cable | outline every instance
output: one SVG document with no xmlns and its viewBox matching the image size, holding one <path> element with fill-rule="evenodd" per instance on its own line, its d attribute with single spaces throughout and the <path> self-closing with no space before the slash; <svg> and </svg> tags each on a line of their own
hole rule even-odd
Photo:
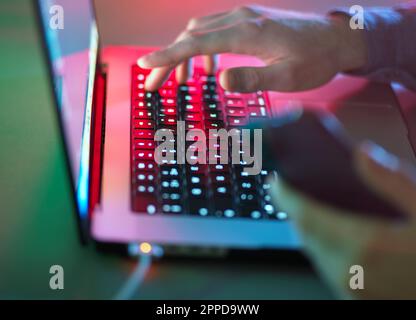
<svg viewBox="0 0 416 320">
<path fill-rule="evenodd" d="M 152 260 L 151 254 L 146 254 L 141 253 L 138 256 L 137 264 L 135 268 L 132 273 L 118 292 L 114 297 L 113 300 L 127 300 L 131 299 L 134 294 L 136 293 L 143 282 L 145 277 L 147 273 L 150 268 Z"/>
</svg>

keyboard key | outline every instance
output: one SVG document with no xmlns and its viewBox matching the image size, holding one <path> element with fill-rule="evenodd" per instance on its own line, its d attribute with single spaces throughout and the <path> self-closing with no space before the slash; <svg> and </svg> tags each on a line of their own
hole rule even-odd
<svg viewBox="0 0 416 320">
<path fill-rule="evenodd" d="M 190 165 L 186 167 L 187 172 L 189 172 L 189 174 L 195 175 L 199 175 L 206 174 L 206 166 L 202 164 L 196 164 L 194 165 Z"/>
<path fill-rule="evenodd" d="M 204 128 L 204 124 L 203 126 L 202 122 L 186 122 L 185 125 L 185 130 L 189 130 L 198 129 L 203 130 Z M 198 139 L 193 140 L 195 141 Z"/>
<path fill-rule="evenodd" d="M 181 199 L 183 199 L 183 197 L 181 193 L 161 193 L 162 203 L 172 203 L 174 201 L 180 202 Z"/>
<path fill-rule="evenodd" d="M 142 193 L 138 196 L 134 196 L 133 198 L 132 207 L 133 211 L 146 213 L 151 214 L 155 214 L 157 210 L 157 198 L 155 195 L 147 193 L 147 194 Z"/>
<path fill-rule="evenodd" d="M 144 172 L 144 171 L 155 172 L 156 168 L 156 164 L 152 161 L 140 160 L 135 162 L 135 172 L 139 171 Z"/>
<path fill-rule="evenodd" d="M 245 118 L 236 117 L 232 117 L 228 116 L 227 118 L 228 122 L 229 125 L 233 127 L 241 127 L 246 125 L 246 121 Z"/>
<path fill-rule="evenodd" d="M 154 155 L 153 150 L 135 150 L 134 153 L 134 159 L 137 160 L 154 160 Z"/>
<path fill-rule="evenodd" d="M 225 172 L 220 172 L 216 171 L 218 172 L 210 172 L 210 176 L 211 182 L 212 183 L 215 185 L 223 185 L 229 183 L 231 183 L 231 178 L 229 173 Z"/>
<path fill-rule="evenodd" d="M 185 120 L 188 121 L 198 122 L 202 120 L 202 118 L 200 114 L 198 113 L 186 113 L 185 116 Z"/>
<path fill-rule="evenodd" d="M 241 99 L 226 99 L 226 106 L 229 107 L 235 107 L 244 108 L 245 106 L 245 104 L 243 100 Z"/>
<path fill-rule="evenodd" d="M 145 171 L 138 171 L 136 175 L 136 179 L 138 182 L 139 183 L 144 181 L 151 182 L 155 180 L 155 176 L 154 173 L 150 173 Z"/>
<path fill-rule="evenodd" d="M 204 104 L 204 106 L 205 110 L 210 111 L 219 111 L 222 109 L 219 106 L 219 104 L 215 102 L 212 102 Z"/>
<path fill-rule="evenodd" d="M 221 173 L 229 173 L 230 171 L 230 166 L 227 164 L 217 164 L 215 165 L 209 165 L 209 170 L 210 172 Z"/>
<path fill-rule="evenodd" d="M 257 203 L 254 202 L 250 203 L 244 203 L 240 205 L 239 210 L 241 216 L 250 218 L 257 219 L 261 218 L 262 214 L 262 210 L 260 205 Z"/>
<path fill-rule="evenodd" d="M 134 139 L 154 139 L 154 132 L 153 130 L 149 130 L 133 129 L 132 135 Z"/>
<path fill-rule="evenodd" d="M 159 114 L 161 114 L 169 116 L 176 116 L 177 114 L 177 108 L 175 107 L 163 107 L 159 109 Z"/>
<path fill-rule="evenodd" d="M 203 100 L 206 102 L 218 102 L 219 100 L 219 95 L 214 92 L 210 93 L 205 93 L 203 96 Z"/>
<path fill-rule="evenodd" d="M 164 83 L 163 88 L 168 89 L 176 88 L 176 84 L 175 81 L 171 80 L 168 80 Z"/>
<path fill-rule="evenodd" d="M 200 129 L 206 133 L 210 150 L 215 150 L 217 163 L 219 162 L 221 151 L 227 148 L 230 141 L 225 145 L 218 141 L 218 135 L 209 132 L 210 128 L 217 130 L 227 127 L 237 129 L 245 125 L 249 118 L 251 122 L 268 116 L 265 95 L 261 92 L 246 94 L 224 91 L 217 83 L 217 77 L 205 74 L 203 68 L 194 68 L 194 78 L 188 80 L 186 85 L 177 85 L 175 77 L 172 73 L 167 82 L 156 92 L 146 92 L 143 87 L 150 70 L 142 70 L 136 65 L 132 67 L 133 74 L 132 97 L 132 131 L 131 148 L 134 160 L 131 171 L 132 185 L 132 210 L 152 215 L 157 213 L 174 214 L 189 214 L 201 217 L 209 216 L 227 219 L 238 217 L 253 219 L 264 219 L 283 220 L 288 216 L 273 206 L 268 191 L 270 187 L 266 181 L 268 172 L 264 170 L 257 176 L 250 176 L 243 172 L 244 165 L 212 164 L 178 165 L 175 159 L 158 166 L 154 160 L 154 150 L 158 143 L 153 140 L 155 130 L 169 130 L 173 135 L 173 141 L 176 146 L 176 125 L 178 120 L 185 120 L 185 133 L 192 129 Z M 185 150 L 189 149 L 193 142 L 184 142 Z M 176 159 L 177 148 L 165 152 L 172 152 Z"/>
<path fill-rule="evenodd" d="M 149 149 L 153 150 L 155 147 L 155 142 L 151 140 L 147 140 L 137 139 L 133 141 L 133 145 L 135 150 L 142 149 Z"/>
<path fill-rule="evenodd" d="M 134 128 L 137 129 L 153 129 L 155 125 L 153 120 L 134 120 Z"/>
<path fill-rule="evenodd" d="M 215 198 L 217 197 L 232 196 L 232 187 L 230 183 L 225 182 L 221 184 L 215 184 L 217 185 L 213 186 L 213 197 Z"/>
<path fill-rule="evenodd" d="M 246 101 L 248 106 L 260 106 L 258 101 L 256 96 L 255 98 L 251 98 Z"/>
<path fill-rule="evenodd" d="M 159 92 L 160 96 L 164 98 L 176 98 L 176 91 L 170 88 L 168 89 L 160 89 Z"/>
<path fill-rule="evenodd" d="M 190 95 L 195 95 L 200 94 L 200 91 L 196 85 L 188 85 L 184 86 L 180 86 L 179 89 L 180 91 L 185 92 Z"/>
<path fill-rule="evenodd" d="M 191 104 L 196 103 L 200 103 L 201 101 L 201 97 L 198 95 L 190 95 L 188 94 L 183 97 L 183 98 L 185 102 Z"/>
<path fill-rule="evenodd" d="M 223 118 L 222 113 L 219 111 L 205 111 L 204 114 L 204 118 L 207 120 L 221 120 L 222 122 Z"/>
<path fill-rule="evenodd" d="M 148 110 L 138 109 L 134 109 L 133 111 L 133 115 L 134 119 L 152 119 L 154 115 L 154 113 L 152 111 Z"/>
<path fill-rule="evenodd" d="M 208 131 L 210 129 L 214 129 L 218 130 L 224 128 L 224 122 L 220 120 L 206 120 L 205 123 L 205 127 Z"/>
<path fill-rule="evenodd" d="M 226 98 L 233 99 L 240 99 L 244 96 L 241 93 L 235 92 L 224 91 L 224 95 Z"/>
<path fill-rule="evenodd" d="M 166 116 L 162 117 L 158 117 L 157 121 L 158 123 L 158 125 L 171 126 L 176 126 L 177 122 L 177 118 L 174 116 Z"/>
<path fill-rule="evenodd" d="M 144 100 L 142 101 L 135 101 L 134 104 L 134 109 L 139 109 L 150 110 L 154 109 L 154 105 L 150 102 L 148 101 L 144 101 Z"/>
<path fill-rule="evenodd" d="M 176 105 L 176 100 L 173 98 L 162 98 L 161 97 L 160 102 L 162 106 L 175 107 Z"/>
<path fill-rule="evenodd" d="M 213 206 L 213 214 L 219 217 L 225 216 L 224 215 L 227 210 L 229 214 L 230 211 L 232 211 L 235 213 L 234 201 L 232 196 L 228 195 L 226 196 L 216 197 L 212 204 Z"/>
<path fill-rule="evenodd" d="M 185 110 L 188 112 L 200 112 L 201 110 L 201 105 L 196 103 L 191 103 L 193 104 L 187 103 L 185 107 Z"/>
<path fill-rule="evenodd" d="M 202 75 L 199 79 L 200 82 L 205 83 L 214 83 L 215 85 L 216 81 L 216 77 L 212 75 Z"/>
<path fill-rule="evenodd" d="M 136 87 L 136 90 L 140 91 L 144 91 L 144 82 L 141 82 L 137 83 L 135 89 Z"/>
<path fill-rule="evenodd" d="M 199 187 L 204 188 L 207 186 L 205 186 L 207 182 L 207 178 L 205 175 L 193 174 L 188 174 L 187 177 L 187 183 L 188 187 Z"/>
<path fill-rule="evenodd" d="M 168 178 L 169 177 L 173 177 L 180 178 L 182 175 L 182 168 L 178 165 L 161 165 L 160 168 L 160 174 L 162 178 L 161 179 L 163 180 Z"/>
<path fill-rule="evenodd" d="M 211 214 L 209 207 L 210 207 L 208 199 L 204 196 L 195 196 L 191 194 L 188 199 L 188 209 L 190 214 L 193 215 L 203 216 L 207 216 Z"/>
<path fill-rule="evenodd" d="M 145 74 L 141 73 L 137 74 L 137 75 L 136 79 L 141 82 L 144 82 L 145 78 Z"/>
<path fill-rule="evenodd" d="M 246 115 L 245 109 L 241 108 L 228 107 L 227 109 L 226 107 L 226 113 L 228 116 L 239 117 L 245 117 Z"/>
<path fill-rule="evenodd" d="M 162 212 L 167 214 L 172 213 L 179 214 L 183 212 L 183 208 L 182 204 L 178 203 L 174 203 L 176 204 L 163 204 L 162 207 Z"/>
<path fill-rule="evenodd" d="M 214 84 L 213 84 L 205 83 L 207 84 L 203 84 L 202 87 L 203 91 L 208 92 L 215 92 L 217 88 L 218 87 Z"/>
<path fill-rule="evenodd" d="M 267 112 L 265 107 L 260 107 L 260 106 L 258 107 L 250 107 L 248 108 L 249 114 L 250 117 L 259 118 L 263 118 L 267 117 Z"/>
<path fill-rule="evenodd" d="M 135 98 L 140 100 L 144 100 L 146 98 L 145 93 L 144 91 L 140 90 L 138 91 L 136 91 L 136 93 Z"/>
<path fill-rule="evenodd" d="M 263 207 L 264 211 L 269 215 L 271 215 L 275 214 L 276 211 L 274 206 L 270 203 L 265 203 Z"/>
</svg>

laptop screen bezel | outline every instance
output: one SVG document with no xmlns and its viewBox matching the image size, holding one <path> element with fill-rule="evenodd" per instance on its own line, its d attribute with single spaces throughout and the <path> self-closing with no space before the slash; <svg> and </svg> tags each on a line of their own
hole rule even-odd
<svg viewBox="0 0 416 320">
<path fill-rule="evenodd" d="M 71 165 L 67 139 L 64 128 L 63 120 L 58 110 L 59 102 L 57 94 L 54 85 L 52 63 L 52 58 L 49 52 L 47 40 L 45 36 L 46 32 L 41 13 L 40 0 L 32 0 L 32 3 L 36 17 L 36 25 L 38 33 L 40 37 L 45 66 L 47 70 L 49 81 L 50 94 L 53 101 L 54 111 L 57 121 L 61 138 L 63 145 L 66 170 L 70 181 L 71 195 L 73 208 L 76 218 L 79 237 L 82 244 L 87 244 L 90 239 L 90 215 L 88 214 L 81 215 L 80 209 L 78 203 L 77 191 Z M 97 73 L 100 72 L 100 39 L 99 32 L 97 29 L 98 37 L 98 43 L 95 61 L 96 61 L 94 79 L 92 79 L 93 83 L 91 89 L 93 93 L 96 87 L 95 82 Z M 95 21 L 97 21 L 95 13 L 94 3 L 91 0 L 91 10 Z M 94 113 L 92 113 L 92 117 L 94 117 Z M 91 162 L 91 156 L 89 160 Z"/>
</svg>

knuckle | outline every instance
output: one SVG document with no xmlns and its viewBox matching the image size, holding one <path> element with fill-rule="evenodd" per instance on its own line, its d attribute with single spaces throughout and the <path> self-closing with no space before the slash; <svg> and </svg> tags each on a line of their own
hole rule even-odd
<svg viewBox="0 0 416 320">
<path fill-rule="evenodd" d="M 242 17 L 250 17 L 252 16 L 254 12 L 250 5 L 243 5 L 242 6 L 238 6 L 234 11 L 236 14 Z"/>
<path fill-rule="evenodd" d="M 190 40 L 194 41 L 194 40 L 197 35 L 198 34 L 194 31 L 192 30 L 188 30 L 184 31 L 182 35 L 184 40 L 185 38 L 188 41 L 192 41 Z"/>
<path fill-rule="evenodd" d="M 195 17 L 192 18 L 188 21 L 187 28 L 185 29 L 189 30 L 194 28 L 198 25 L 199 21 L 199 19 Z"/>
</svg>

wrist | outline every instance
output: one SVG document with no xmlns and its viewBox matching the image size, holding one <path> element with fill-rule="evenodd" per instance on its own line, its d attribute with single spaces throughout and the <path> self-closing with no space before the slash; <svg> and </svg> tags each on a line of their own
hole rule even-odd
<svg viewBox="0 0 416 320">
<path fill-rule="evenodd" d="M 350 26 L 350 17 L 347 15 L 338 13 L 334 13 L 329 16 L 331 26 L 335 33 L 335 49 L 338 68 L 340 72 L 346 72 L 356 70 L 363 68 L 367 65 L 367 44 L 365 38 L 365 30 L 359 29 L 352 29 Z"/>
</svg>

